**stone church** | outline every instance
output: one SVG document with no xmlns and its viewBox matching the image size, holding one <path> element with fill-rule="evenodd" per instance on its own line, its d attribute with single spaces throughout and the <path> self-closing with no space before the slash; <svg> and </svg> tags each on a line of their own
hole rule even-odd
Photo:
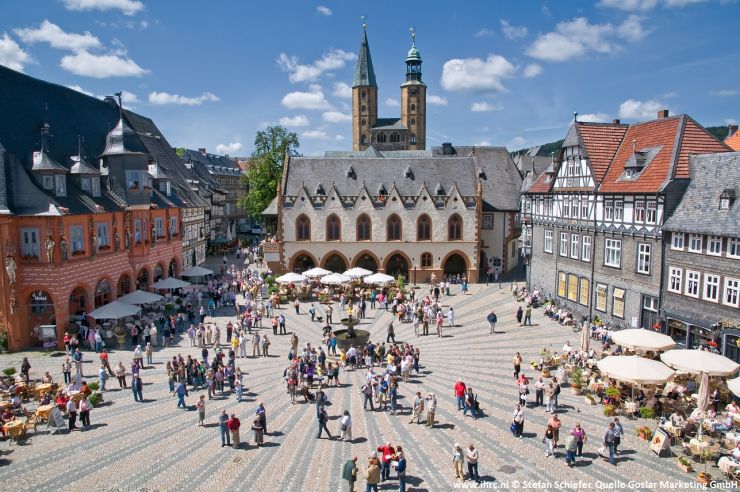
<svg viewBox="0 0 740 492">
<path fill-rule="evenodd" d="M 397 276 L 402 274 L 409 282 L 428 282 L 434 272 L 439 279 L 445 274 L 462 275 L 474 282 L 491 267 L 503 273 L 517 266 L 519 227 L 516 221 L 522 177 L 507 150 L 502 147 L 454 146 L 449 143 L 426 150 L 426 85 L 422 82 L 421 55 L 414 42 L 407 55 L 405 80 L 401 86 L 401 118 L 377 118 L 378 91 L 366 32 L 364 25 L 353 85 L 353 151 L 328 151 L 320 157 L 288 157 L 276 198 L 262 214 L 274 223 L 276 242 L 265 245 L 265 259 L 275 272 L 304 271 L 316 266 L 339 272 L 356 266 Z"/>
</svg>

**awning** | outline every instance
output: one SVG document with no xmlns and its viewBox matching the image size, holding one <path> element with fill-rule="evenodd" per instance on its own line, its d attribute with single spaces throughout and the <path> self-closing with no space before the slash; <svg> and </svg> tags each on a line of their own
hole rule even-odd
<svg viewBox="0 0 740 492">
<path fill-rule="evenodd" d="M 163 300 L 163 296 L 156 294 L 138 290 L 123 296 L 117 299 L 117 302 L 133 305 L 149 304 Z"/>
<path fill-rule="evenodd" d="M 191 285 L 191 283 L 186 281 L 181 280 L 173 277 L 168 277 L 170 278 L 163 279 L 153 284 L 152 287 L 158 289 L 174 289 L 183 288 Z"/>
<path fill-rule="evenodd" d="M 181 274 L 181 276 L 188 277 L 203 276 L 212 275 L 215 273 L 211 270 L 198 266 L 194 266 L 184 270 Z"/>
<path fill-rule="evenodd" d="M 107 319 L 119 319 L 136 315 L 142 310 L 139 307 L 117 301 L 113 301 L 87 314 L 96 320 Z"/>
</svg>

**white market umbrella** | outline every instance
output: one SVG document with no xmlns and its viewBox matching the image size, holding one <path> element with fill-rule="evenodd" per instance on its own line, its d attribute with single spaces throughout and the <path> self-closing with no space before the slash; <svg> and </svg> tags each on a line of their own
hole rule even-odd
<svg viewBox="0 0 740 492">
<path fill-rule="evenodd" d="M 294 283 L 299 283 L 304 281 L 307 279 L 303 275 L 292 272 L 288 273 L 276 278 L 276 282 L 283 284 Z"/>
<path fill-rule="evenodd" d="M 141 311 L 140 307 L 135 306 L 116 301 L 113 301 L 87 314 L 96 320 L 105 319 L 120 319 L 136 315 Z"/>
<path fill-rule="evenodd" d="M 353 279 L 358 278 L 365 277 L 370 275 L 374 272 L 358 267 L 356 267 L 346 271 L 342 274 Z"/>
<path fill-rule="evenodd" d="M 590 348 L 590 340 L 591 330 L 589 329 L 582 329 L 580 348 L 583 353 L 588 353 Z"/>
<path fill-rule="evenodd" d="M 317 277 L 322 277 L 331 274 L 332 272 L 319 267 L 315 267 L 302 273 L 304 276 L 312 278 Z"/>
<path fill-rule="evenodd" d="M 611 336 L 611 340 L 615 343 L 625 348 L 646 351 L 664 351 L 674 348 L 676 345 L 675 341 L 669 336 L 645 329 L 626 329 L 612 332 Z"/>
<path fill-rule="evenodd" d="M 320 282 L 323 284 L 332 285 L 336 285 L 348 283 L 352 280 L 351 278 L 342 274 L 336 273 L 332 273 L 321 278 Z"/>
<path fill-rule="evenodd" d="M 693 374 L 705 373 L 709 376 L 722 376 L 726 377 L 730 376 L 740 369 L 740 365 L 727 357 L 707 351 L 690 349 L 676 349 L 661 354 L 661 360 L 666 364 L 678 370 Z"/>
<path fill-rule="evenodd" d="M 709 377 L 706 373 L 702 373 L 700 378 L 700 384 L 697 396 L 697 406 L 700 410 L 704 411 L 708 405 L 709 401 Z"/>
<path fill-rule="evenodd" d="M 674 371 L 670 368 L 661 362 L 637 356 L 607 356 L 596 363 L 602 374 L 610 378 L 625 382 L 637 384 L 660 384 L 664 383 L 673 377 Z"/>
<path fill-rule="evenodd" d="M 160 295 L 139 290 L 136 290 L 117 299 L 117 301 L 123 303 L 131 305 L 136 305 L 149 304 L 160 301 L 165 298 Z"/>
<path fill-rule="evenodd" d="M 202 276 L 213 275 L 214 271 L 198 266 L 194 266 L 184 270 L 181 274 L 181 276 L 188 277 Z"/>
<path fill-rule="evenodd" d="M 151 286 L 157 289 L 174 289 L 183 288 L 191 285 L 191 283 L 186 281 L 181 280 L 173 277 L 169 277 L 156 282 Z"/>
<path fill-rule="evenodd" d="M 381 273 L 375 273 L 364 278 L 363 280 L 366 284 L 381 285 L 390 283 L 395 282 L 395 278 L 389 275 Z"/>
<path fill-rule="evenodd" d="M 740 398 L 740 377 L 738 377 L 731 380 L 727 381 L 727 385 L 730 390 L 735 396 L 739 396 Z"/>
</svg>

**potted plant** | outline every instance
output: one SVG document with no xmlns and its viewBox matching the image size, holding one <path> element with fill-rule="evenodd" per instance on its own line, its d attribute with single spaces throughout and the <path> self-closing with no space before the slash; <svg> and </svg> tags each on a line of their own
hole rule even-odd
<svg viewBox="0 0 740 492">
<path fill-rule="evenodd" d="M 114 329 L 114 333 L 116 337 L 117 341 L 119 347 L 123 347 L 125 343 L 125 336 L 126 338 L 127 331 L 123 325 L 117 325 Z"/>
<path fill-rule="evenodd" d="M 16 369 L 12 367 L 9 367 L 3 370 L 3 374 L 7 377 L 11 377 L 16 373 Z"/>
<path fill-rule="evenodd" d="M 100 391 L 95 391 L 89 396 L 89 401 L 93 407 L 98 407 L 103 401 L 104 400 L 103 395 Z"/>
<path fill-rule="evenodd" d="M 686 457 L 681 455 L 678 459 L 679 468 L 680 468 L 686 473 L 690 472 L 693 470 L 691 461 Z"/>
<path fill-rule="evenodd" d="M 604 406 L 603 410 L 603 414 L 606 416 L 610 417 L 615 415 L 616 406 L 612 405 L 613 404 L 608 404 Z"/>
<path fill-rule="evenodd" d="M 571 382 L 571 386 L 574 390 L 574 394 L 578 395 L 582 393 L 583 383 L 583 372 L 581 367 L 575 367 L 571 372 L 570 378 Z"/>
<path fill-rule="evenodd" d="M 641 407 L 639 410 L 641 417 L 645 419 L 651 420 L 655 418 L 655 413 L 654 409 L 646 407 Z"/>
<path fill-rule="evenodd" d="M 175 307 L 173 303 L 166 303 L 164 307 L 166 312 L 169 312 L 167 313 L 174 311 Z"/>
<path fill-rule="evenodd" d="M 605 389 L 605 396 L 614 402 L 618 401 L 621 395 L 621 391 L 616 387 L 614 386 L 610 386 Z"/>
<path fill-rule="evenodd" d="M 90 390 L 94 392 L 99 390 L 99 382 L 97 381 L 92 381 L 87 385 Z"/>
<path fill-rule="evenodd" d="M 705 486 L 710 485 L 711 481 L 711 475 L 706 471 L 707 467 L 707 462 L 712 459 L 712 452 L 707 448 L 702 448 L 699 453 L 699 457 L 704 466 L 704 471 L 697 473 L 697 481 Z"/>
<path fill-rule="evenodd" d="M 587 404 L 594 405 L 597 403 L 595 399 L 592 394 L 589 394 L 585 395 L 585 400 Z"/>
<path fill-rule="evenodd" d="M 652 431 L 649 427 L 645 426 L 642 426 L 637 429 L 636 430 L 636 434 L 643 440 L 647 440 L 649 441 L 652 437 Z"/>
</svg>

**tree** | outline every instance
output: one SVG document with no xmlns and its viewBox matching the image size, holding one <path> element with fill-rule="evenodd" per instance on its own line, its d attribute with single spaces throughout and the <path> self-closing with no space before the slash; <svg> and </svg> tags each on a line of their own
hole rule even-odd
<svg viewBox="0 0 740 492">
<path fill-rule="evenodd" d="M 251 156 L 249 169 L 243 179 L 248 183 L 249 189 L 248 194 L 240 199 L 238 205 L 248 211 L 252 217 L 259 217 L 262 212 L 276 196 L 278 185 L 281 181 L 286 154 L 292 157 L 300 156 L 298 149 L 300 145 L 296 133 L 290 132 L 282 126 L 270 126 L 264 130 L 258 131 L 255 140 L 255 149 Z"/>
</svg>

